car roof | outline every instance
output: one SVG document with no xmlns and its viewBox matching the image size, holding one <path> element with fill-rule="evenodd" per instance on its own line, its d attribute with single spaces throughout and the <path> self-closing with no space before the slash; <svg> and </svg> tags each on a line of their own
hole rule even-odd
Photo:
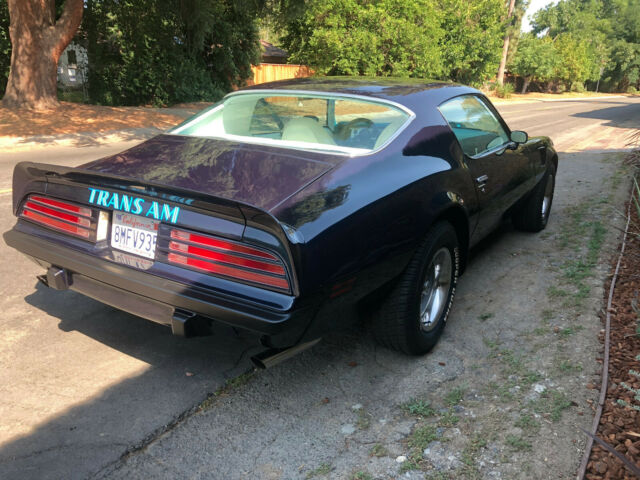
<svg viewBox="0 0 640 480">
<path fill-rule="evenodd" d="M 463 85 L 448 82 L 411 78 L 375 77 L 306 77 L 259 84 L 241 89 L 242 91 L 263 90 L 290 90 L 312 92 L 347 94 L 372 97 L 395 102 L 414 110 L 418 101 L 421 106 L 437 106 L 446 100 L 459 95 L 471 93 L 482 93 L 477 90 Z"/>
</svg>

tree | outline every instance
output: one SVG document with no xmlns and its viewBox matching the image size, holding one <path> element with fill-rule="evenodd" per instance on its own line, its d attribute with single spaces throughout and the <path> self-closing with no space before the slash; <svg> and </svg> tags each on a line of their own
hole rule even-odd
<svg viewBox="0 0 640 480">
<path fill-rule="evenodd" d="M 465 83 L 480 84 L 494 73 L 495 64 L 499 61 L 499 50 L 503 34 L 503 0 L 414 0 L 409 2 L 400 0 L 314 0 L 304 3 L 294 0 L 282 0 L 275 12 L 284 14 L 279 26 L 286 32 L 281 41 L 293 61 L 308 64 L 319 73 L 333 75 L 354 75 L 403 76 L 449 79 Z"/>
<path fill-rule="evenodd" d="M 11 44 L 9 36 L 9 14 L 6 0 L 0 0 L 0 93 L 5 90 L 10 67 L 11 49 Z"/>
<path fill-rule="evenodd" d="M 599 67 L 589 41 L 570 33 L 566 33 L 557 36 L 555 40 L 555 48 L 561 60 L 556 70 L 556 77 L 564 81 L 568 87 L 577 82 L 581 83 L 587 80 L 596 78 Z"/>
<path fill-rule="evenodd" d="M 441 49 L 445 64 L 445 77 L 458 82 L 469 84 L 480 85 L 495 74 L 495 66 L 498 62 L 500 57 L 500 47 L 504 33 L 503 10 L 503 0 L 475 0 L 471 2 L 467 0 L 438 0 L 439 6 L 443 12 L 443 18 L 442 27 L 445 33 L 440 44 Z"/>
<path fill-rule="evenodd" d="M 8 0 L 8 7 L 10 18 L 9 30 L 12 47 L 10 71 L 2 104 L 8 107 L 22 107 L 34 109 L 45 109 L 57 106 L 57 64 L 60 56 L 73 37 L 81 22 L 84 5 L 83 0 L 65 0 L 61 15 L 57 17 L 55 0 Z"/>
<path fill-rule="evenodd" d="M 510 69 L 513 73 L 523 77 L 523 85 L 521 93 L 525 94 L 531 82 L 536 81 L 540 81 L 545 82 L 553 79 L 560 63 L 560 59 L 557 52 L 554 47 L 553 40 L 549 37 L 539 38 L 529 32 L 520 36 L 518 43 L 518 49 L 511 64 Z"/>
<path fill-rule="evenodd" d="M 506 66 L 507 58 L 509 51 L 509 46 L 510 40 L 512 33 L 508 27 L 504 37 L 503 44 L 503 48 L 502 55 L 497 75 L 497 81 L 498 85 L 502 86 L 504 82 L 504 75 Z M 516 0 L 509 0 L 508 6 L 507 21 L 510 21 L 515 7 Z"/>
<path fill-rule="evenodd" d="M 186 101 L 202 100 L 215 101 L 235 86 L 240 86 L 252 75 L 251 66 L 259 61 L 259 44 L 257 30 L 257 15 L 265 5 L 259 1 L 239 0 L 87 0 L 87 13 L 82 29 L 86 37 L 89 60 L 89 97 L 92 102 L 110 105 L 136 105 L 143 104 L 164 105 Z"/>
<path fill-rule="evenodd" d="M 433 0 L 418 0 L 411 2 L 399 0 L 381 0 L 373 2 L 358 0 L 336 0 L 324 1 L 316 0 L 307 3 L 300 17 L 290 17 L 286 25 L 286 34 L 282 40 L 283 46 L 289 51 L 291 60 L 311 65 L 318 73 L 333 75 L 361 75 L 438 77 L 443 75 L 444 71 L 439 45 L 443 35 L 441 27 L 441 14 Z"/>
<path fill-rule="evenodd" d="M 570 58 L 576 61 L 576 65 L 567 64 L 559 74 L 566 76 L 581 76 L 594 82 L 602 78 L 600 85 L 604 91 L 625 91 L 631 85 L 640 86 L 640 0 L 561 0 L 555 5 L 549 6 L 535 15 L 533 25 L 535 33 L 548 35 L 552 38 L 570 35 L 558 44 L 559 48 L 566 44 L 564 50 Z M 578 51 L 571 50 L 577 46 Z"/>
</svg>

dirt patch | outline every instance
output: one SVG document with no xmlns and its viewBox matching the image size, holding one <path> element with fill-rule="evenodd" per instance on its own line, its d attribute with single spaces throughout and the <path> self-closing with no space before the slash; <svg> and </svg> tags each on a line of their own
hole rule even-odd
<svg viewBox="0 0 640 480">
<path fill-rule="evenodd" d="M 635 202 L 630 206 L 631 219 L 626 245 L 614 291 L 610 313 L 611 327 L 610 341 L 609 382 L 605 403 L 597 435 L 620 453 L 624 455 L 636 465 L 640 459 L 640 365 L 640 275 L 640 219 Z M 637 478 L 625 468 L 620 460 L 599 445 L 594 445 L 587 468 L 586 478 L 591 480 L 612 479 L 628 479 Z"/>
<path fill-rule="evenodd" d="M 61 102 L 60 107 L 46 112 L 37 112 L 0 107 L 0 136 L 15 137 L 27 137 L 43 135 L 51 135 L 74 134 L 84 132 L 103 132 L 126 129 L 154 127 L 163 130 L 182 122 L 186 118 L 203 107 L 199 104 L 190 104 L 168 109 L 164 109 L 141 107 L 112 107 Z"/>
</svg>

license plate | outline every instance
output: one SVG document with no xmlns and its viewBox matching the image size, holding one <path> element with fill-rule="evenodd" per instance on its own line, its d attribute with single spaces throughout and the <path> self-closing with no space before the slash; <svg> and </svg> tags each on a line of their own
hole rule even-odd
<svg viewBox="0 0 640 480">
<path fill-rule="evenodd" d="M 143 217 L 119 212 L 113 212 L 113 217 L 111 233 L 111 246 L 116 249 L 128 252 L 137 255 L 153 259 L 155 256 L 158 226 L 160 222 Z"/>
</svg>

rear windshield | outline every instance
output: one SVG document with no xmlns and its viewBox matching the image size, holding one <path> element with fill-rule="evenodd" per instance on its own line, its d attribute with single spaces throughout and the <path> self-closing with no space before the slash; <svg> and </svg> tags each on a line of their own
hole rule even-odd
<svg viewBox="0 0 640 480">
<path fill-rule="evenodd" d="M 332 96 L 300 92 L 283 94 L 270 92 L 232 94 L 219 103 L 183 123 L 169 132 L 173 134 L 202 137 L 212 137 L 244 142 L 267 144 L 281 147 L 338 152 L 354 155 L 368 153 L 384 146 L 403 128 L 410 118 L 410 114 L 400 108 L 385 102 L 371 101 L 354 97 Z"/>
</svg>

